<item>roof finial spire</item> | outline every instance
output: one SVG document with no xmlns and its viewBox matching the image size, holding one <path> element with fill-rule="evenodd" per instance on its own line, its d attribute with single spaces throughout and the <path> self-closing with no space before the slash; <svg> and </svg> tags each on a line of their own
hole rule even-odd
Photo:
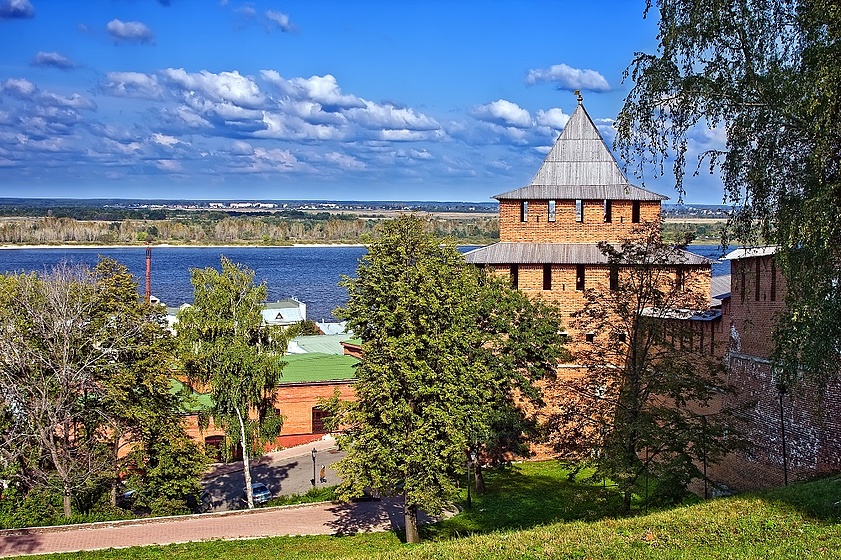
<svg viewBox="0 0 841 560">
<path fill-rule="evenodd" d="M 574 90 L 573 94 L 577 96 L 577 100 L 579 105 L 582 104 L 583 100 L 580 90 Z"/>
</svg>

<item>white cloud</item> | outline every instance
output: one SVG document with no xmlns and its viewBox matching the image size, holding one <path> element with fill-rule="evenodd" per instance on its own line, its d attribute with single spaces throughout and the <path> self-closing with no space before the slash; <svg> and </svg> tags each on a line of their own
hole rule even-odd
<svg viewBox="0 0 841 560">
<path fill-rule="evenodd" d="M 29 0 L 0 0 L 0 19 L 26 19 L 34 17 L 34 8 Z"/>
<path fill-rule="evenodd" d="M 41 95 L 41 101 L 50 106 L 86 110 L 96 110 L 96 105 L 93 101 L 75 93 L 68 97 L 64 97 L 48 92 L 46 92 Z"/>
<path fill-rule="evenodd" d="M 472 112 L 473 116 L 480 120 L 504 126 L 508 126 L 520 128 L 527 128 L 533 125 L 530 113 L 516 104 L 500 98 L 499 100 L 474 108 Z"/>
<path fill-rule="evenodd" d="M 338 110 L 365 106 L 364 101 L 353 95 L 342 93 L 335 77 L 329 74 L 322 76 L 312 76 L 308 78 L 299 78 L 285 79 L 275 70 L 263 70 L 259 73 L 264 80 L 276 86 L 280 91 L 294 100 L 308 100 L 319 104 L 326 110 Z"/>
<path fill-rule="evenodd" d="M 239 106 L 247 108 L 258 108 L 264 104 L 265 99 L 256 83 L 250 78 L 240 75 L 238 71 L 214 73 L 203 70 L 198 73 L 189 73 L 182 69 L 169 68 L 161 72 L 162 76 L 171 84 L 182 88 L 182 94 L 188 97 L 201 95 L 213 101 L 227 101 Z"/>
<path fill-rule="evenodd" d="M 107 24 L 106 29 L 110 36 L 118 42 L 132 42 L 136 43 L 149 44 L 154 42 L 154 37 L 150 28 L 143 23 L 134 21 L 124 22 L 118 19 L 114 19 Z"/>
<path fill-rule="evenodd" d="M 173 173 L 179 173 L 183 171 L 182 163 L 176 160 L 166 159 L 162 159 L 155 162 L 156 167 L 163 171 Z"/>
<path fill-rule="evenodd" d="M 156 76 L 137 72 L 111 72 L 106 74 L 105 81 L 100 87 L 105 93 L 120 97 L 131 97 L 151 99 L 160 99 L 163 95 L 163 91 Z"/>
<path fill-rule="evenodd" d="M 57 52 L 47 52 L 39 51 L 33 59 L 32 64 L 36 66 L 51 67 L 65 70 L 75 68 L 76 64 L 73 61 Z"/>
<path fill-rule="evenodd" d="M 605 92 L 611 90 L 606 78 L 596 71 L 588 69 L 584 70 L 573 68 L 565 64 L 558 64 L 546 69 L 535 69 L 529 70 L 526 80 L 527 84 L 532 85 L 545 82 L 555 82 L 558 89 L 573 91 L 577 89 L 598 92 Z"/>
<path fill-rule="evenodd" d="M 412 108 L 401 108 L 390 105 L 380 105 L 365 100 L 365 107 L 360 109 L 351 109 L 345 113 L 350 120 L 366 128 L 374 130 L 381 129 L 396 131 L 430 131 L 439 130 L 440 126 L 436 120 L 425 115 L 416 113 Z"/>
<path fill-rule="evenodd" d="M 570 117 L 570 115 L 565 114 L 561 108 L 553 108 L 546 111 L 538 110 L 536 114 L 536 121 L 538 125 L 551 127 L 556 130 L 560 130 L 564 128 Z"/>
<path fill-rule="evenodd" d="M 177 144 L 182 142 L 178 138 L 171 136 L 159 133 L 154 133 L 151 138 L 154 143 L 162 145 L 168 147 L 172 147 Z"/>
<path fill-rule="evenodd" d="M 38 88 L 31 82 L 25 79 L 19 79 L 11 78 L 4 81 L 0 87 L 0 91 L 24 98 L 31 96 Z"/>
<path fill-rule="evenodd" d="M 365 163 L 355 158 L 336 152 L 330 152 L 325 155 L 325 159 L 330 162 L 336 164 L 340 167 L 346 169 L 363 169 L 366 167 Z"/>
<path fill-rule="evenodd" d="M 290 20 L 288 15 L 283 13 L 269 10 L 265 14 L 266 18 L 271 22 L 277 26 L 281 31 L 285 32 L 289 32 L 293 30 Z"/>
</svg>

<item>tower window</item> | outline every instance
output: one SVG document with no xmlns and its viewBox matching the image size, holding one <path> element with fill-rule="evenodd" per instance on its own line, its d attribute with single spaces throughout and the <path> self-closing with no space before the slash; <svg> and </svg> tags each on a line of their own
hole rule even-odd
<svg viewBox="0 0 841 560">
<path fill-rule="evenodd" d="M 556 218 L 556 200 L 548 200 L 548 222 L 555 222 Z"/>
<path fill-rule="evenodd" d="M 612 292 L 618 290 L 619 284 L 619 270 L 617 265 L 611 265 L 609 272 L 609 288 Z"/>
<path fill-rule="evenodd" d="M 604 199 L 604 223 L 612 223 L 612 201 L 608 199 Z"/>
<path fill-rule="evenodd" d="M 634 200 L 632 203 L 632 220 L 631 218 L 632 223 L 640 223 L 640 201 Z"/>
<path fill-rule="evenodd" d="M 585 265 L 577 265 L 576 270 L 576 290 L 581 291 L 585 289 Z"/>
<path fill-rule="evenodd" d="M 580 199 L 576 199 L 575 202 L 575 222 L 584 222 L 584 201 Z"/>
<path fill-rule="evenodd" d="M 520 221 L 523 222 L 527 222 L 528 220 L 528 201 L 521 201 L 520 216 Z"/>
<path fill-rule="evenodd" d="M 776 301 L 777 281 L 777 272 L 775 263 L 772 257 L 771 264 L 771 274 L 770 297 L 771 301 Z"/>
<path fill-rule="evenodd" d="M 513 288 L 518 288 L 518 265 L 510 265 L 510 276 L 511 284 Z"/>
<path fill-rule="evenodd" d="M 760 301 L 760 293 L 761 289 L 760 285 L 761 271 L 761 259 L 757 258 L 756 261 L 756 269 L 755 292 L 755 301 Z"/>
<path fill-rule="evenodd" d="M 552 290 L 552 264 L 543 264 L 543 290 Z"/>
</svg>

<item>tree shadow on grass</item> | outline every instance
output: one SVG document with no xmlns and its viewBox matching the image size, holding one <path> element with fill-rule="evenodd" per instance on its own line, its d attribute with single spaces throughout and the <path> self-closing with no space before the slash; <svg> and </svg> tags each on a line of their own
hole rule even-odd
<svg viewBox="0 0 841 560">
<path fill-rule="evenodd" d="M 443 520 L 428 528 L 425 533 L 426 538 L 444 539 L 471 534 L 478 534 L 496 531 L 525 529 L 541 525 L 565 521 L 592 521 L 621 515 L 621 497 L 614 488 L 569 481 L 563 475 L 525 474 L 515 468 L 487 473 L 487 491 L 480 495 L 473 495 L 471 508 L 467 510 L 464 501 L 458 505 L 464 510 L 455 517 Z"/>
</svg>

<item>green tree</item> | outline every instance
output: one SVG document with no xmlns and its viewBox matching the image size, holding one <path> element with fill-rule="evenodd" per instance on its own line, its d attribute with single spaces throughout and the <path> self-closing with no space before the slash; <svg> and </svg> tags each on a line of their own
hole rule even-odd
<svg viewBox="0 0 841 560">
<path fill-rule="evenodd" d="M 243 469 L 248 507 L 254 508 L 251 486 L 250 457 L 263 443 L 274 439 L 281 430 L 282 418 L 273 405 L 275 391 L 281 379 L 283 360 L 290 332 L 264 324 L 261 312 L 267 293 L 265 284 L 255 284 L 253 271 L 222 256 L 220 272 L 213 268 L 191 269 L 191 279 L 194 289 L 194 305 L 179 311 L 176 328 L 181 360 L 188 379 L 200 389 L 208 388 L 213 401 L 211 413 L 215 425 L 224 429 L 230 441 L 241 446 L 243 454 Z"/>
<path fill-rule="evenodd" d="M 553 355 L 559 353 L 558 322 L 545 329 L 555 335 L 554 343 L 546 339 L 546 350 L 534 354 L 551 357 L 540 367 L 511 356 L 500 356 L 497 351 L 506 346 L 511 317 L 516 306 L 499 303 L 516 301 L 516 294 L 504 292 L 500 281 L 467 264 L 452 242 L 426 232 L 424 221 L 412 215 L 383 223 L 359 266 L 355 278 L 345 277 L 342 283 L 349 291 L 349 301 L 337 314 L 362 341 L 362 359 L 357 368 L 355 390 L 357 401 L 343 404 L 334 420 L 344 429 L 338 443 L 349 455 L 335 466 L 344 480 L 338 493 L 346 498 L 361 495 L 367 486 L 388 494 L 403 494 L 407 542 L 418 542 L 417 509 L 438 513 L 456 496 L 456 478 L 464 465 L 470 440 L 487 435 L 490 418 L 483 410 L 511 399 L 512 389 L 535 371 L 554 371 Z M 548 320 L 557 319 L 557 315 L 546 314 Z M 515 372 L 514 363 L 523 366 Z"/>
<path fill-rule="evenodd" d="M 722 366 L 692 343 L 689 335 L 691 310 L 707 309 L 708 291 L 691 283 L 691 268 L 679 274 L 687 259 L 682 245 L 673 246 L 663 243 L 658 222 L 636 228 L 618 247 L 602 242 L 599 248 L 618 272 L 617 286 L 600 285 L 586 290 L 584 307 L 574 314 L 574 327 L 595 335 L 592 342 L 582 345 L 575 355 L 584 372 L 564 379 L 565 397 L 561 410 L 550 422 L 555 447 L 569 458 L 595 463 L 598 476 L 615 480 L 624 495 L 624 511 L 630 511 L 632 496 L 645 476 L 655 478 L 659 498 L 677 500 L 693 478 L 704 476 L 697 465 L 718 460 L 735 441 L 723 436 L 726 412 L 710 407 L 712 401 L 726 389 L 721 380 Z"/>
<path fill-rule="evenodd" d="M 5 332 L 0 343 L 0 384 L 5 422 L 0 450 L 4 468 L 11 467 L 25 491 L 56 486 L 63 498 L 63 515 L 70 516 L 81 494 L 87 494 L 86 504 L 96 503 L 103 482 L 110 483 L 113 504 L 117 480 L 127 467 L 121 445 L 143 452 L 144 461 L 134 463 L 135 471 L 147 471 L 162 459 L 154 434 L 165 432 L 169 443 L 187 440 L 181 424 L 179 399 L 170 392 L 170 369 L 172 349 L 161 308 L 140 302 L 135 281 L 126 268 L 112 259 L 101 259 L 95 269 L 59 265 L 45 275 L 17 275 L 0 278 L 0 331 Z M 204 463 L 199 452 L 195 454 L 196 469 L 168 473 L 187 484 L 198 485 Z M 188 494 L 171 497 L 184 501 Z"/>
<path fill-rule="evenodd" d="M 182 395 L 172 391 L 172 377 L 175 364 L 175 343 L 167 327 L 164 306 L 147 303 L 138 296 L 137 281 L 125 266 L 110 258 L 101 258 L 91 273 L 96 289 L 92 321 L 105 327 L 100 331 L 120 339 L 112 342 L 116 352 L 107 367 L 98 374 L 98 382 L 103 390 L 100 405 L 100 413 L 105 421 L 113 452 L 114 470 L 111 482 L 111 503 L 116 506 L 117 482 L 128 473 L 133 473 L 131 483 L 138 489 L 139 505 L 167 503 L 170 508 L 159 513 L 173 513 L 184 510 L 201 492 L 200 480 L 208 461 L 197 445 L 186 434 L 183 424 Z M 130 453 L 121 453 L 121 448 L 128 448 Z"/>
<path fill-rule="evenodd" d="M 744 244 L 759 242 L 780 246 L 777 258 L 788 282 L 787 312 L 782 316 L 775 333 L 778 361 L 791 384 L 802 370 L 820 383 L 838 374 L 841 341 L 841 194 L 841 11 L 836 0 L 769 0 L 722 2 L 718 0 L 646 0 L 646 13 L 655 7 L 659 12 L 659 48 L 655 54 L 639 53 L 628 70 L 634 85 L 617 120 L 617 144 L 626 159 L 635 158 L 640 172 L 652 163 L 662 172 L 664 163 L 672 160 L 677 189 L 683 195 L 683 177 L 694 134 L 703 126 L 718 127 L 726 133 L 726 147 L 701 154 L 696 172 L 705 164 L 722 174 L 726 200 L 738 209 L 727 230 Z"/>
</svg>

